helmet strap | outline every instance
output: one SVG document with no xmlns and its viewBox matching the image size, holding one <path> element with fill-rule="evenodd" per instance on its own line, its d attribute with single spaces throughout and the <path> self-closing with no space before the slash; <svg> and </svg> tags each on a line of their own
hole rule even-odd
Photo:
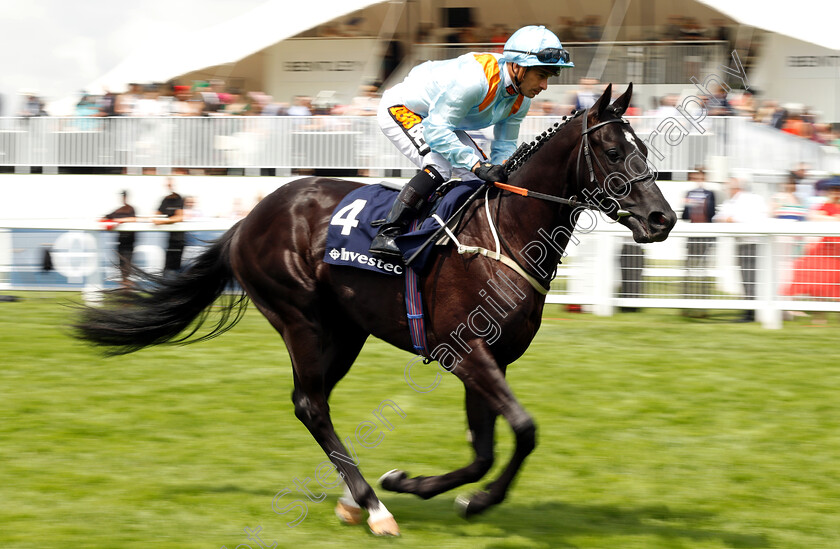
<svg viewBox="0 0 840 549">
<path fill-rule="evenodd" d="M 526 71 L 526 68 L 514 63 L 510 63 L 508 66 L 510 71 L 511 79 L 515 90 L 517 94 L 521 94 L 520 87 Z"/>
</svg>

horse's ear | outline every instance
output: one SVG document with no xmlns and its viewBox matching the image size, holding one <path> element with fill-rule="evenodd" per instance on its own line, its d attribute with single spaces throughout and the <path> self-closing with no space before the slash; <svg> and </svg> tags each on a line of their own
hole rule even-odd
<svg viewBox="0 0 840 549">
<path fill-rule="evenodd" d="M 610 82 L 605 89 L 602 95 L 595 103 L 591 108 L 592 112 L 596 113 L 596 119 L 601 120 L 603 119 L 604 112 L 610 103 L 611 95 L 612 84 Z"/>
<path fill-rule="evenodd" d="M 622 116 L 627 110 L 629 106 L 632 95 L 633 84 L 631 82 L 628 87 L 624 94 L 623 94 L 613 102 L 613 107 L 617 116 Z"/>
</svg>

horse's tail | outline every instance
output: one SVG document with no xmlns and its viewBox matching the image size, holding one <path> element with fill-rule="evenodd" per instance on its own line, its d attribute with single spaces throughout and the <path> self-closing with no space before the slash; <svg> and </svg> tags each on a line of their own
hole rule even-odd
<svg viewBox="0 0 840 549">
<path fill-rule="evenodd" d="M 172 277 L 157 276 L 134 269 L 139 279 L 137 290 L 119 290 L 110 292 L 103 307 L 83 307 L 79 317 L 72 327 L 75 337 L 106 348 L 107 355 L 127 354 L 149 346 L 167 343 L 187 343 L 209 339 L 227 331 L 240 320 L 247 306 L 247 298 L 241 290 L 222 304 L 218 319 L 210 332 L 198 337 L 193 337 L 207 319 L 210 307 L 235 281 L 230 262 L 230 245 L 239 225 L 237 224 L 200 254 L 184 272 Z"/>
</svg>

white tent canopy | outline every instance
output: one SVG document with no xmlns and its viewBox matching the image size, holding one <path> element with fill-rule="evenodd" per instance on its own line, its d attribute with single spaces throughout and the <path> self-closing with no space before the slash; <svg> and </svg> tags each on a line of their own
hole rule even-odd
<svg viewBox="0 0 840 549">
<path fill-rule="evenodd" d="M 208 67 L 234 63 L 273 44 L 298 34 L 324 22 L 385 1 L 381 0 L 319 0 L 303 9 L 291 7 L 288 0 L 270 0 L 251 11 L 235 17 L 218 25 L 193 32 L 164 38 L 153 36 L 113 69 L 87 86 L 88 93 L 101 93 L 105 90 L 121 92 L 131 82 L 149 83 L 154 82 L 164 82 L 183 74 Z"/>
<path fill-rule="evenodd" d="M 131 82 L 162 82 L 184 74 L 205 68 L 237 62 L 245 57 L 325 22 L 387 0 L 319 0 L 308 9 L 291 10 L 288 0 L 269 0 L 253 10 L 215 26 L 162 39 L 154 35 L 113 69 L 87 86 L 87 92 L 100 94 L 106 89 L 121 91 Z M 799 0 L 795 6 L 783 6 L 761 0 L 696 0 L 744 24 L 795 38 L 831 49 L 840 49 L 840 35 L 828 11 L 830 2 L 823 0 Z"/>
<path fill-rule="evenodd" d="M 840 50 L 840 33 L 837 28 L 836 16 L 837 3 L 831 0 L 799 0 L 790 3 L 770 2 L 763 0 L 697 0 L 702 3 L 743 24 L 790 37 L 834 50 Z"/>
<path fill-rule="evenodd" d="M 90 83 L 86 88 L 87 93 L 100 94 L 107 90 L 122 93 L 130 82 L 148 83 L 163 82 L 190 74 L 195 75 L 206 69 L 239 66 L 240 70 L 251 71 L 253 66 L 241 64 L 243 60 L 274 45 L 324 23 L 375 5 L 406 0 L 318 0 L 304 9 L 294 9 L 287 0 L 267 0 L 255 9 L 209 28 L 166 37 L 152 36 L 112 70 Z M 678 0 L 677 4 L 690 11 L 713 10 L 747 27 L 754 27 L 833 50 L 840 50 L 840 34 L 834 27 L 829 0 L 799 0 L 794 6 L 759 0 Z M 522 4 L 526 9 L 510 20 L 543 20 L 550 25 L 554 9 L 541 2 Z M 414 3 L 416 21 L 435 19 L 441 4 L 428 0 Z M 481 4 L 482 13 L 504 18 L 513 15 L 505 10 L 516 10 L 498 0 L 487 0 Z M 54 114 L 70 114 L 78 98 L 72 97 L 51 103 L 48 111 Z M 646 25 L 640 5 L 647 0 L 638 0 L 632 3 L 636 17 L 630 25 Z M 656 13 L 666 13 L 674 7 L 670 0 L 655 0 Z M 612 0 L 591 0 L 598 11 L 608 10 Z M 798 55 L 817 55 L 803 49 Z M 796 55 L 796 52 L 783 52 L 783 55 Z M 763 82 L 766 89 L 771 82 Z M 651 7 L 646 13 L 654 13 Z"/>
</svg>

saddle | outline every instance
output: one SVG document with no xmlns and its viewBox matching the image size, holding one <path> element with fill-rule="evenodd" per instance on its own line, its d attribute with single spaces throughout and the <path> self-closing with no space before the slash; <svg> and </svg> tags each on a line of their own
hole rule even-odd
<svg viewBox="0 0 840 549">
<path fill-rule="evenodd" d="M 370 244 L 397 195 L 400 187 L 390 184 L 371 184 L 360 188 L 348 194 L 336 207 L 330 219 L 324 261 L 330 264 L 355 267 L 391 275 L 403 275 L 405 271 L 405 261 L 383 259 L 372 257 L 368 252 Z M 434 245 L 448 245 L 449 237 L 444 233 L 438 233 L 441 227 L 439 219 L 446 221 L 449 227 L 455 227 L 466 209 L 460 208 L 476 190 L 484 185 L 480 182 L 468 182 L 450 181 L 445 184 L 435 193 L 435 197 L 421 212 L 412 229 L 405 234 L 396 238 L 396 242 L 404 258 L 410 258 L 412 269 L 422 270 L 428 260 Z M 434 236 L 435 240 L 430 246 L 426 243 Z M 457 211 L 458 217 L 452 217 Z"/>
</svg>

